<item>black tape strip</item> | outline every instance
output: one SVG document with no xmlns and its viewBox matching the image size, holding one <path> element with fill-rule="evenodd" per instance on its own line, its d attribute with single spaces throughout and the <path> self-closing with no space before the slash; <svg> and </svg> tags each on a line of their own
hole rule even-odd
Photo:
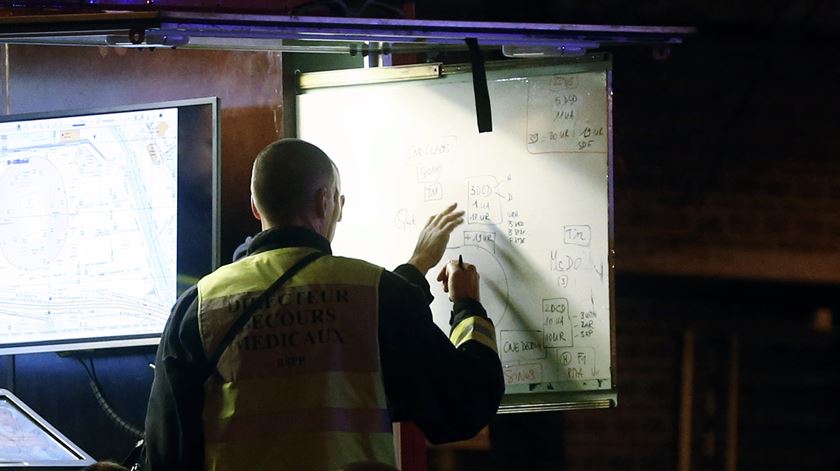
<svg viewBox="0 0 840 471">
<path fill-rule="evenodd" d="M 465 40 L 470 52 L 471 57 L 473 84 L 477 119 L 478 129 L 480 133 L 487 132 L 492 132 L 492 118 L 490 100 L 487 82 L 484 58 L 479 48 L 477 38 L 466 38 Z"/>
</svg>

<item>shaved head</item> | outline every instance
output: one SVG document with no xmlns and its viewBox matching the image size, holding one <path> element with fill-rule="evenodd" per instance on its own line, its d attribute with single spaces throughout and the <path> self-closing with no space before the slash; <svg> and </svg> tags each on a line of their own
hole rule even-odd
<svg viewBox="0 0 840 471">
<path fill-rule="evenodd" d="M 270 144 L 257 155 L 253 167 L 251 185 L 252 197 L 260 219 L 269 226 L 282 225 L 296 225 L 322 216 L 321 199 L 326 198 L 338 201 L 340 192 L 337 169 L 331 159 L 317 146 L 299 139 L 285 138 Z"/>
</svg>

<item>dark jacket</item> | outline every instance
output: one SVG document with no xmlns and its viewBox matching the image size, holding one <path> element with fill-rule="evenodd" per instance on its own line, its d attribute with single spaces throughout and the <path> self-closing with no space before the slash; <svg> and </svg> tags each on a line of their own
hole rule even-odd
<svg viewBox="0 0 840 471">
<path fill-rule="evenodd" d="M 393 421 L 415 422 L 433 444 L 470 438 L 486 425 L 497 409 L 505 387 L 499 357 L 494 351 L 476 341 L 468 341 L 456 349 L 445 334 L 433 322 L 429 306 L 432 296 L 424 275 L 411 265 L 401 265 L 392 272 L 383 270 L 379 287 L 379 340 L 382 371 L 389 412 Z M 146 418 L 146 453 L 151 469 L 202 469 L 204 448 L 202 435 L 203 385 L 211 370 L 207 363 L 198 330 L 197 291 L 194 286 L 181 295 L 174 306 L 157 351 L 155 375 Z M 255 236 L 247 248 L 247 255 L 277 248 L 304 246 L 331 253 L 329 241 L 314 232 L 299 228 L 278 228 L 264 231 Z M 470 315 L 487 316 L 481 304 L 472 299 L 454 304 L 450 324 L 454 325 Z"/>
</svg>

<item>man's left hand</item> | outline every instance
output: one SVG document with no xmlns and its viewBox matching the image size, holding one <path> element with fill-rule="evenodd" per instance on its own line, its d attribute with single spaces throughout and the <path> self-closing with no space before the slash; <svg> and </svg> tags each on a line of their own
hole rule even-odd
<svg viewBox="0 0 840 471">
<path fill-rule="evenodd" d="M 420 234 L 413 254 L 408 263 L 414 266 L 424 274 L 440 262 L 449 240 L 452 231 L 463 222 L 464 211 L 455 211 L 458 203 L 454 203 L 441 212 L 430 217 Z"/>
</svg>

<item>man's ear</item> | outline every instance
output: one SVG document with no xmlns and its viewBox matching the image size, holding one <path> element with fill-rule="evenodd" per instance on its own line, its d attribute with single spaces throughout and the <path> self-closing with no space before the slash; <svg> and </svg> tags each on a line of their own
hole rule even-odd
<svg viewBox="0 0 840 471">
<path fill-rule="evenodd" d="M 330 193 L 326 187 L 321 187 L 318 191 L 316 198 L 317 202 L 316 207 L 317 212 L 317 216 L 322 219 L 327 217 L 329 207 L 330 199 Z"/>
<path fill-rule="evenodd" d="M 250 204 L 253 216 L 258 220 L 262 221 L 261 213 L 260 215 L 259 211 L 256 206 L 253 196 L 250 199 Z"/>
</svg>

